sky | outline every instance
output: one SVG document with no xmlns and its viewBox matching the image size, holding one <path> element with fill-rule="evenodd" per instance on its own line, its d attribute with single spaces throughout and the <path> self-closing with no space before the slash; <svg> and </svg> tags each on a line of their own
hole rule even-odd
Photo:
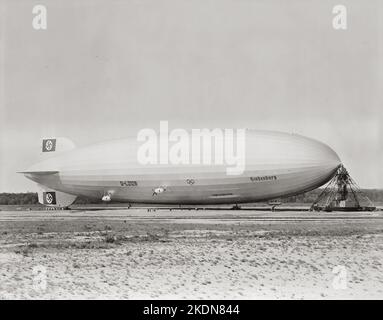
<svg viewBox="0 0 383 320">
<path fill-rule="evenodd" d="M 332 9 L 339 1 L 299 0 L 153 0 L 102 1 L 98 0 L 41 0 L 37 1 L 0 0 L 0 192 L 37 191 L 36 185 L 16 172 L 23 170 L 38 161 L 42 137 L 65 136 L 79 146 L 136 135 L 141 128 L 159 128 L 159 120 L 168 120 L 170 128 L 247 128 L 293 132 L 317 139 L 331 146 L 338 154 L 353 178 L 362 188 L 383 188 L 383 140 L 382 136 L 383 80 L 383 2 L 378 0 L 341 1 L 347 10 L 347 30 L 334 30 L 332 23 L 334 16 Z M 32 7 L 41 3 L 47 7 L 47 30 L 35 30 L 32 26 Z"/>
</svg>

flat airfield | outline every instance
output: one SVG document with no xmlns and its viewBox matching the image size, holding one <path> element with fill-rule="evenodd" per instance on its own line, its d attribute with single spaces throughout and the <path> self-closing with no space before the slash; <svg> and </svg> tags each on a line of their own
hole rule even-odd
<svg viewBox="0 0 383 320">
<path fill-rule="evenodd" d="M 116 209 L 79 208 L 66 211 L 12 211 L 4 210 L 0 212 L 0 299 L 96 299 L 100 298 L 133 299 L 337 299 L 383 299 L 383 211 L 372 212 L 322 213 L 302 211 L 223 210 L 133 209 Z"/>
</svg>

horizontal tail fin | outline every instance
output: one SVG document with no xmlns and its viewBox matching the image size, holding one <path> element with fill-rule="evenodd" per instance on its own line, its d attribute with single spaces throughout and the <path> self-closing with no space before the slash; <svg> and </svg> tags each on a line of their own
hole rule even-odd
<svg viewBox="0 0 383 320">
<path fill-rule="evenodd" d="M 49 175 L 58 173 L 60 171 L 20 171 L 16 173 L 26 174 L 41 175 Z"/>
</svg>

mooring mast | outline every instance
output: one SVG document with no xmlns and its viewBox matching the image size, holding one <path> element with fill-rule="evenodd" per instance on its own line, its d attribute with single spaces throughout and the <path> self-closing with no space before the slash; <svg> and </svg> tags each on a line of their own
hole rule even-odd
<svg viewBox="0 0 383 320">
<path fill-rule="evenodd" d="M 374 211 L 376 208 L 369 198 L 365 196 L 355 182 L 351 177 L 344 166 L 341 165 L 332 179 L 330 180 L 325 188 L 312 205 L 310 209 L 312 211 L 363 211 Z"/>
</svg>

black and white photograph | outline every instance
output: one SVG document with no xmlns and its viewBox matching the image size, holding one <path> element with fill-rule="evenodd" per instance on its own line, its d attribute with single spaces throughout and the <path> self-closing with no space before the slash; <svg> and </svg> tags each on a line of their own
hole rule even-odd
<svg viewBox="0 0 383 320">
<path fill-rule="evenodd" d="M 383 300 L 383 2 L 379 0 L 81 0 L 0 0 L 0 300 L 138 300 L 146 302 L 136 313 L 145 318 L 214 315 L 220 318 L 240 315 L 242 300 Z M 181 307 L 171 301 L 182 301 Z"/>
</svg>

